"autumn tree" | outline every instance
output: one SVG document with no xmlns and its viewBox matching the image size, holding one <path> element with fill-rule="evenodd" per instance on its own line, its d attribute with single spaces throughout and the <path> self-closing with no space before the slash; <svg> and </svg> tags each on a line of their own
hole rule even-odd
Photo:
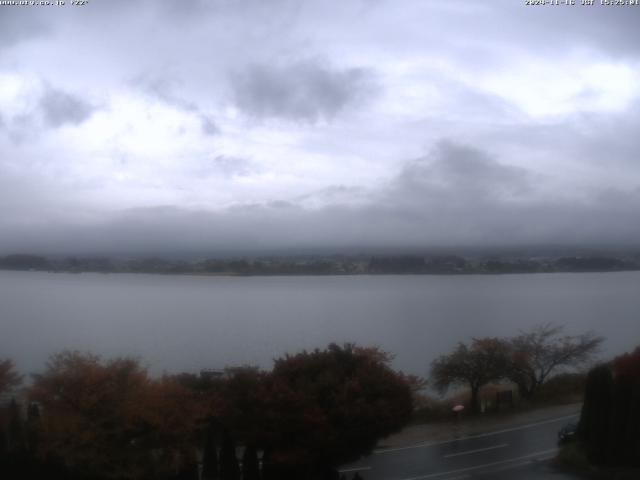
<svg viewBox="0 0 640 480">
<path fill-rule="evenodd" d="M 419 380 L 396 372 L 389 366 L 391 357 L 375 348 L 359 348 L 350 344 L 285 357 L 277 360 L 271 373 L 248 367 L 228 369 L 222 377 L 185 374 L 152 379 L 137 360 L 126 358 L 104 360 L 97 356 L 75 352 L 63 352 L 51 358 L 42 374 L 35 376 L 29 397 L 42 407 L 31 423 L 37 426 L 37 450 L 41 458 L 58 458 L 75 474 L 97 478 L 130 479 L 193 477 L 197 448 L 203 448 L 203 478 L 238 478 L 240 473 L 235 456 L 234 441 L 245 447 L 242 473 L 247 478 L 258 478 L 257 450 L 264 450 L 263 478 L 295 478 L 322 478 L 335 467 L 370 451 L 379 439 L 402 427 L 408 420 L 412 411 L 412 390 L 420 386 Z"/>
<path fill-rule="evenodd" d="M 232 433 L 235 440 L 245 445 L 258 445 L 263 435 L 267 392 L 265 391 L 268 374 L 254 367 L 244 366 L 225 369 L 225 378 L 216 385 L 210 392 L 209 400 L 210 414 L 215 417 L 222 429 L 226 429 Z"/>
<path fill-rule="evenodd" d="M 0 360 L 0 394 L 8 392 L 12 389 L 20 385 L 22 381 L 23 377 L 15 371 L 15 366 L 12 360 L 8 359 Z"/>
<path fill-rule="evenodd" d="M 263 428 L 263 441 L 267 451 L 265 455 L 265 469 L 279 472 L 278 478 L 312 478 L 320 472 L 356 458 L 371 451 L 379 439 L 399 429 L 408 421 L 412 411 L 412 398 L 410 385 L 405 376 L 396 372 L 389 366 L 391 357 L 377 349 L 359 348 L 351 344 L 340 346 L 333 344 L 326 349 L 290 355 L 276 360 L 273 370 L 267 379 L 265 413 L 266 417 Z"/>
<path fill-rule="evenodd" d="M 51 357 L 43 374 L 35 375 L 30 397 L 43 406 L 40 421 L 39 450 L 41 455 L 61 458 L 68 467 L 79 473 L 107 478 L 137 479 L 151 476 L 162 477 L 161 473 L 175 467 L 176 458 L 188 458 L 192 430 L 198 410 L 191 402 L 192 396 L 189 390 L 168 379 L 152 380 L 136 359 L 122 358 L 105 361 L 94 355 L 75 352 L 64 352 Z M 160 452 L 160 458 L 152 459 L 152 451 Z"/>
<path fill-rule="evenodd" d="M 0 417 L 0 457 L 4 456 L 7 452 L 14 449 L 15 441 L 11 441 L 12 431 L 16 426 L 15 422 L 20 419 L 16 416 L 16 411 L 15 401 L 12 401 L 5 418 Z M 0 361 L 0 395 L 11 392 L 16 387 L 20 385 L 22 381 L 22 377 L 15 369 L 13 361 L 6 359 Z"/>
<path fill-rule="evenodd" d="M 547 323 L 535 327 L 529 331 L 521 333 L 508 341 L 511 352 L 507 373 L 507 377 L 517 385 L 521 397 L 527 399 L 532 398 L 540 387 L 555 372 L 567 367 L 577 367 L 584 364 L 593 358 L 604 338 L 597 336 L 591 332 L 576 336 L 563 335 L 564 327 Z"/>
<path fill-rule="evenodd" d="M 490 382 L 499 380 L 505 376 L 508 360 L 508 350 L 503 340 L 496 338 L 483 338 L 479 339 L 473 339 L 470 347 L 461 342 L 452 353 L 441 356 L 432 362 L 431 369 L 431 377 L 433 378 L 435 387 L 443 393 L 452 385 L 465 385 L 469 387 L 471 395 L 470 403 L 472 412 L 476 413 L 480 411 L 479 404 L 479 394 L 480 388 Z"/>
<path fill-rule="evenodd" d="M 97 356 L 75 352 L 64 352 L 51 357 L 44 373 L 35 376 L 31 394 L 32 398 L 43 406 L 41 441 L 42 453 L 62 458 L 68 466 L 86 474 L 101 474 L 106 477 L 137 477 L 132 472 L 138 462 L 135 441 L 142 433 L 136 418 L 137 401 L 149 382 L 146 372 L 133 360 L 121 359 L 105 364 Z"/>
</svg>

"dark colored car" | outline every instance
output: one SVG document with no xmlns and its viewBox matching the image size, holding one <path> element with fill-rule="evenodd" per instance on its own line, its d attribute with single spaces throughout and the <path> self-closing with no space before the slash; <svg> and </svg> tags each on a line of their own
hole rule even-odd
<svg viewBox="0 0 640 480">
<path fill-rule="evenodd" d="M 576 439 L 577 431 L 577 424 L 573 423 L 568 423 L 559 430 L 558 435 L 558 440 L 559 444 L 563 444 L 571 442 Z"/>
</svg>

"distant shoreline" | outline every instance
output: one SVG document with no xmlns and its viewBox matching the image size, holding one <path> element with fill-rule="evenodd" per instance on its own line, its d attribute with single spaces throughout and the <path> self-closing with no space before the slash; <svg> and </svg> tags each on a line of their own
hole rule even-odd
<svg viewBox="0 0 640 480">
<path fill-rule="evenodd" d="M 29 254 L 14 254 L 0 257 L 0 270 L 37 271 L 76 273 L 136 273 L 174 275 L 220 276 L 346 276 L 373 275 L 485 275 L 541 273 L 597 273 L 640 270 L 640 253 L 627 254 L 556 256 L 534 256 L 495 254 L 490 256 L 434 255 L 316 255 L 276 257 L 204 258 L 185 260 L 172 258 L 150 257 L 123 258 L 119 257 L 79 257 L 73 256 L 61 258 Z"/>
<path fill-rule="evenodd" d="M 224 272 L 215 273 L 199 272 L 183 272 L 123 271 L 102 271 L 86 270 L 80 271 L 58 270 L 16 269 L 0 268 L 0 271 L 9 272 L 42 273 L 75 275 L 86 274 L 117 275 L 151 275 L 180 277 L 178 276 L 241 278 L 264 277 L 360 277 L 383 276 L 402 276 L 406 277 L 413 276 L 418 277 L 429 276 L 433 277 L 476 276 L 534 275 L 555 274 L 585 274 L 608 273 L 640 272 L 640 268 L 613 270 L 569 270 L 508 272 L 446 272 L 438 273 L 434 272 L 414 273 L 373 273 L 369 272 L 355 273 L 246 273 Z"/>
</svg>

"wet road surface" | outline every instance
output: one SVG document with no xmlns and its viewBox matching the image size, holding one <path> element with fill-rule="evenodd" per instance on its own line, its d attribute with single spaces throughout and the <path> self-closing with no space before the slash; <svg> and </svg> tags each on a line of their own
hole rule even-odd
<svg viewBox="0 0 640 480">
<path fill-rule="evenodd" d="M 566 423 L 577 420 L 578 415 L 569 415 L 487 433 L 444 442 L 419 444 L 402 447 L 378 450 L 359 461 L 341 468 L 341 473 L 350 478 L 357 472 L 366 480 L 450 480 L 479 479 L 566 480 L 579 478 L 563 472 L 557 472 L 549 462 L 557 453 L 557 432 Z"/>
</svg>

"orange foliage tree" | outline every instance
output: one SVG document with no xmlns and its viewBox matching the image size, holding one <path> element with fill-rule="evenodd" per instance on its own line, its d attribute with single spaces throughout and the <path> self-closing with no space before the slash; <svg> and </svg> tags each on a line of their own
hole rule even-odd
<svg viewBox="0 0 640 480">
<path fill-rule="evenodd" d="M 39 453 L 44 456 L 53 456 L 62 460 L 66 466 L 79 473 L 101 477 L 141 479 L 159 476 L 179 467 L 192 448 L 192 441 L 200 410 L 191 392 L 168 378 L 153 381 L 136 359 L 121 358 L 105 361 L 95 355 L 66 351 L 51 357 L 43 374 L 35 375 L 30 398 L 39 403 L 42 409 L 39 444 Z"/>
</svg>

